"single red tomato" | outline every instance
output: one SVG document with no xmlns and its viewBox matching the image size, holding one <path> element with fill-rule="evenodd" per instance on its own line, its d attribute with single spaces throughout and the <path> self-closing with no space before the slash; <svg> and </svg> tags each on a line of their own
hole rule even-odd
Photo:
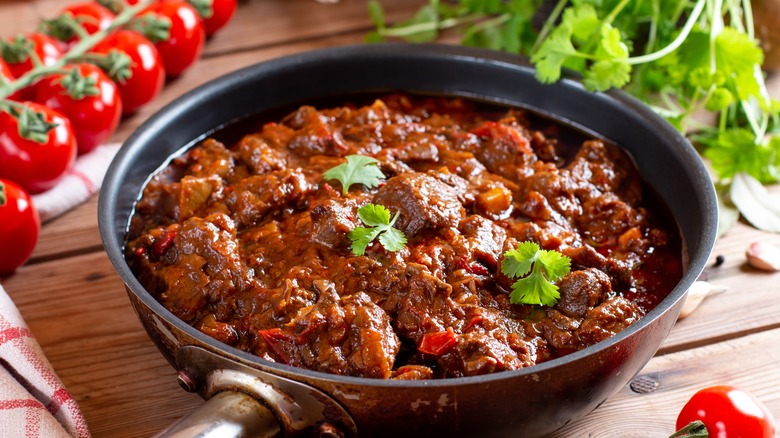
<svg viewBox="0 0 780 438">
<path fill-rule="evenodd" d="M 39 216 L 28 194 L 18 185 L 10 180 L 0 179 L 0 276 L 5 276 L 12 273 L 30 257 L 37 242 L 40 230 L 40 221 Z"/>
<path fill-rule="evenodd" d="M 70 121 L 63 115 L 45 106 L 32 102 L 26 102 L 22 104 L 28 109 L 36 113 L 42 114 L 45 122 L 56 125 L 45 135 L 45 142 L 41 143 L 20 136 L 18 119 L 5 112 L 0 112 L 0 178 L 10 179 L 18 184 L 29 193 L 34 194 L 45 191 L 53 187 L 73 165 L 77 151 L 76 140 Z"/>
<path fill-rule="evenodd" d="M 9 68 L 5 62 L 0 58 L 0 77 L 2 77 L 2 80 L 6 82 L 11 82 L 15 79 Z M 6 97 L 7 99 L 14 100 L 20 100 L 20 93 L 21 92 L 17 91 Z"/>
<path fill-rule="evenodd" d="M 207 38 L 213 35 L 230 21 L 234 15 L 237 7 L 237 0 L 213 0 L 212 5 L 212 16 L 203 19 Z"/>
<path fill-rule="evenodd" d="M 43 65 L 48 66 L 52 65 L 62 57 L 63 53 L 57 41 L 50 36 L 37 32 L 21 34 L 8 42 L 12 43 L 22 40 L 31 43 L 34 51 L 40 59 Z M 23 60 L 10 56 L 4 54 L 4 58 L 13 76 L 18 78 L 33 68 L 33 62 L 29 55 L 22 55 Z"/>
<path fill-rule="evenodd" d="M 69 13 L 83 26 L 85 31 L 90 35 L 109 27 L 115 18 L 115 14 L 107 8 L 97 3 L 91 2 L 79 3 L 67 6 L 61 11 L 61 15 Z M 74 35 L 68 37 L 65 42 L 69 45 L 71 45 L 78 41 L 78 37 Z"/>
<path fill-rule="evenodd" d="M 22 34 L 10 40 L 11 46 L 11 50 L 4 52 L 3 57 L 11 73 L 14 78 L 19 78 L 33 68 L 33 62 L 29 54 L 20 52 L 17 47 L 21 45 L 31 44 L 34 52 L 45 66 L 50 66 L 57 62 L 63 55 L 63 52 L 58 41 L 51 37 L 42 33 L 35 32 Z M 33 87 L 28 87 L 19 91 L 17 95 L 19 100 L 28 100 L 32 98 Z"/>
<path fill-rule="evenodd" d="M 205 30 L 203 22 L 196 10 L 185 1 L 181 0 L 172 0 L 151 5 L 142 15 L 151 13 L 170 20 L 169 39 L 154 43 L 162 58 L 165 71 L 168 77 L 178 77 L 199 58 L 205 44 Z"/>
<path fill-rule="evenodd" d="M 79 64 L 66 67 L 67 70 L 77 69 L 82 78 L 92 78 L 96 94 L 85 93 L 81 96 L 72 97 L 63 85 L 63 80 L 67 80 L 70 76 L 66 74 L 59 74 L 42 79 L 35 87 L 35 97 L 34 101 L 60 112 L 71 121 L 76 137 L 79 155 L 89 152 L 108 140 L 115 131 L 119 123 L 122 112 L 122 103 L 118 87 L 100 68 L 92 64 Z"/>
<path fill-rule="evenodd" d="M 131 70 L 132 74 L 129 78 L 117 82 L 122 102 L 122 114 L 127 115 L 133 113 L 156 97 L 164 87 L 165 73 L 160 55 L 154 45 L 142 35 L 134 31 L 121 30 L 109 35 L 92 49 L 96 53 L 107 54 L 112 50 L 118 50 L 128 55 L 132 62 Z"/>
<path fill-rule="evenodd" d="M 705 425 L 710 436 L 714 438 L 774 438 L 776 427 L 775 421 L 772 415 L 763 403 L 748 392 L 729 385 L 723 385 L 705 388 L 695 393 L 682 409 L 677 419 L 676 426 L 678 430 L 696 420 L 702 421 Z"/>
</svg>

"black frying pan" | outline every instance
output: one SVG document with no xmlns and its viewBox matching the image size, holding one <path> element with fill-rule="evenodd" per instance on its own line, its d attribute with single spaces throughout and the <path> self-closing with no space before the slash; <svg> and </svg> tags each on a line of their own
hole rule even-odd
<svg viewBox="0 0 780 438">
<path fill-rule="evenodd" d="M 527 62 L 514 56 L 452 46 L 400 44 L 340 47 L 295 55 L 251 66 L 210 82 L 180 97 L 146 121 L 125 143 L 107 173 L 99 200 L 99 225 L 106 252 L 127 286 L 130 299 L 145 327 L 166 358 L 179 370 L 179 381 L 188 390 L 197 391 L 209 401 L 196 418 L 235 416 L 235 420 L 213 420 L 253 428 L 250 434 L 260 434 L 259 428 L 269 428 L 288 435 L 437 436 L 541 436 L 587 414 L 629 381 L 649 361 L 675 322 L 687 290 L 705 266 L 716 236 L 717 208 L 713 187 L 698 154 L 676 130 L 641 103 L 622 92 L 592 93 L 570 78 L 548 86 L 537 82 Z M 393 90 L 458 95 L 534 108 L 591 131 L 624 147 L 635 160 L 640 172 L 671 210 L 683 236 L 686 273 L 671 294 L 642 320 L 610 339 L 573 354 L 526 369 L 482 376 L 432 381 L 391 381 L 330 375 L 269 362 L 211 339 L 181 321 L 161 306 L 137 281 L 123 259 L 123 244 L 130 215 L 146 180 L 172 155 L 210 130 L 250 114 L 308 100 L 367 91 Z M 192 423 L 182 423 L 175 430 L 187 429 Z"/>
</svg>

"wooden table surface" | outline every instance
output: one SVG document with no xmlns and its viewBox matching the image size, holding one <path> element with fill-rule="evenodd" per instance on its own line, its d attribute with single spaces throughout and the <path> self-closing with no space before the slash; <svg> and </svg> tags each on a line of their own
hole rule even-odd
<svg viewBox="0 0 780 438">
<path fill-rule="evenodd" d="M 77 208 L 45 225 L 32 259 L 12 276 L 1 280 L 64 383 L 77 400 L 95 437 L 149 437 L 203 402 L 196 396 L 179 389 L 175 371 L 161 356 L 144 331 L 130 305 L 123 286 L 102 249 L 96 216 L 97 196 Z M 665 437 L 673 432 L 676 415 L 684 403 L 697 389 L 714 384 L 735 384 L 757 395 L 780 420 L 780 274 L 756 271 L 747 264 L 743 253 L 750 242 L 764 240 L 780 246 L 780 235 L 760 232 L 741 222 L 717 242 L 713 256 L 725 255 L 725 263 L 715 268 L 711 262 L 704 275 L 713 283 L 729 288 L 725 292 L 708 297 L 694 314 L 677 323 L 657 354 L 636 378 L 655 382 L 655 390 L 647 393 L 634 392 L 628 384 L 595 411 L 557 433 L 556 437 L 584 436 Z M 161 96 L 134 116 L 124 119 L 113 140 L 120 141 L 152 113 L 177 96 L 199 84 L 243 66 L 284 55 L 322 47 L 358 43 L 371 28 L 365 0 L 343 0 L 335 4 L 323 4 L 308 0 L 252 0 L 241 3 L 236 18 L 207 44 L 203 58 L 180 78 L 168 84 Z M 15 1 L 0 1 L 0 31 L 2 38 L 35 28 L 40 17 L 51 17 L 61 7 L 74 1 L 37 0 Z M 389 21 L 409 17 L 424 0 L 384 0 Z"/>
</svg>

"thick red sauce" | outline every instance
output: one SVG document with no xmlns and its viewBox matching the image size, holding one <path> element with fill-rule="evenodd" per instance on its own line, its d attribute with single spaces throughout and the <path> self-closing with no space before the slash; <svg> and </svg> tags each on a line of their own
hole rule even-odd
<svg viewBox="0 0 780 438">
<path fill-rule="evenodd" d="M 468 100 L 393 95 L 363 106 L 348 105 L 318 109 L 304 105 L 278 121 L 267 123 L 228 147 L 214 139 L 206 140 L 176 159 L 147 185 L 133 217 L 127 248 L 128 261 L 144 286 L 178 317 L 220 341 L 273 361 L 336 374 L 381 378 L 420 379 L 476 375 L 531 366 L 592 345 L 625 329 L 660 302 L 680 280 L 682 268 L 679 238 L 660 204 L 651 200 L 630 160 L 618 149 L 598 140 L 587 140 L 571 151 L 559 141 L 559 126 L 516 109 L 486 109 Z M 511 304 L 508 297 L 513 282 L 500 272 L 504 253 L 528 240 L 572 258 L 572 271 L 558 282 L 561 298 L 554 307 Z M 349 231 L 360 225 L 357 208 L 369 203 L 382 205 L 400 216 L 396 224 L 409 241 L 394 253 L 375 242 L 359 257 L 350 250 Z M 376 189 L 354 184 L 344 196 L 340 183 L 322 175 L 354 153 L 374 157 L 386 177 Z"/>
</svg>

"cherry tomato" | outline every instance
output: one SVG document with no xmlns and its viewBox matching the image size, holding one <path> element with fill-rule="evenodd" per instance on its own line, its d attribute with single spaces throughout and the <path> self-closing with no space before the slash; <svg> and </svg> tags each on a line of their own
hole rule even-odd
<svg viewBox="0 0 780 438">
<path fill-rule="evenodd" d="M 676 426 L 678 430 L 696 420 L 702 421 L 707 428 L 710 437 L 717 438 L 775 438 L 776 422 L 764 404 L 749 393 L 733 386 L 723 385 L 705 388 L 695 393 L 682 409 L 677 419 Z"/>
<path fill-rule="evenodd" d="M 151 5 L 142 15 L 152 13 L 169 19 L 171 23 L 169 39 L 155 43 L 162 58 L 165 71 L 168 77 L 178 77 L 198 59 L 205 44 L 205 30 L 203 22 L 196 10 L 185 1 L 181 0 L 172 0 Z"/>
<path fill-rule="evenodd" d="M 0 178 L 0 221 L 3 225 L 0 229 L 0 275 L 7 275 L 12 273 L 29 259 L 38 240 L 38 235 L 41 230 L 41 221 L 29 195 L 15 182 Z"/>
<path fill-rule="evenodd" d="M 122 104 L 118 87 L 100 68 L 92 64 L 78 64 L 74 66 L 68 66 L 66 70 L 78 69 L 82 77 L 94 80 L 97 94 L 92 95 L 87 93 L 79 99 L 72 98 L 60 81 L 67 76 L 63 74 L 48 77 L 40 81 L 36 86 L 34 101 L 60 112 L 71 121 L 76 137 L 79 154 L 87 153 L 108 140 L 115 131 L 119 123 L 122 111 Z"/>
<path fill-rule="evenodd" d="M 107 54 L 114 49 L 122 51 L 132 59 L 132 76 L 117 84 L 120 92 L 122 103 L 122 114 L 127 115 L 133 113 L 156 97 L 162 89 L 165 81 L 165 73 L 160 55 L 154 45 L 145 37 L 135 31 L 121 30 L 109 35 L 93 48 L 93 52 Z"/>
<path fill-rule="evenodd" d="M 90 35 L 109 27 L 116 15 L 107 8 L 97 3 L 89 2 L 85 3 L 79 3 L 67 6 L 62 10 L 61 14 L 69 13 L 83 26 L 85 31 Z M 78 36 L 73 36 L 65 42 L 70 45 L 78 41 Z"/>
<path fill-rule="evenodd" d="M 55 111 L 42 105 L 32 102 L 25 102 L 24 105 L 35 112 L 43 114 L 45 121 L 57 125 L 48 132 L 46 143 L 39 143 L 33 140 L 22 137 L 19 132 L 18 119 L 5 112 L 0 112 L 0 178 L 10 179 L 18 184 L 29 193 L 36 194 L 52 188 L 73 165 L 77 151 L 75 136 L 70 122 L 66 117 Z"/>
<path fill-rule="evenodd" d="M 212 16 L 203 19 L 207 38 L 213 35 L 230 21 L 236 11 L 237 5 L 237 0 L 213 0 L 212 7 Z"/>
<path fill-rule="evenodd" d="M 9 68 L 4 61 L 0 58 L 0 77 L 2 77 L 3 81 L 7 82 L 11 82 L 15 79 Z M 20 100 L 20 92 L 18 91 L 6 97 L 11 100 Z"/>
<path fill-rule="evenodd" d="M 10 180 L 0 179 L 0 275 L 5 276 L 11 274 L 29 258 L 37 242 L 40 230 L 40 221 L 39 216 L 28 194 L 18 185 Z"/>
<path fill-rule="evenodd" d="M 50 66 L 62 57 L 63 53 L 57 40 L 44 34 L 35 32 L 23 34 L 24 37 L 33 44 L 33 50 L 40 59 L 43 65 Z M 8 67 L 14 78 L 19 78 L 33 68 L 33 61 L 29 55 L 24 62 L 14 62 L 11 59 L 5 58 Z M 19 99 L 23 100 L 30 99 L 32 94 L 32 86 L 19 91 Z"/>
</svg>

